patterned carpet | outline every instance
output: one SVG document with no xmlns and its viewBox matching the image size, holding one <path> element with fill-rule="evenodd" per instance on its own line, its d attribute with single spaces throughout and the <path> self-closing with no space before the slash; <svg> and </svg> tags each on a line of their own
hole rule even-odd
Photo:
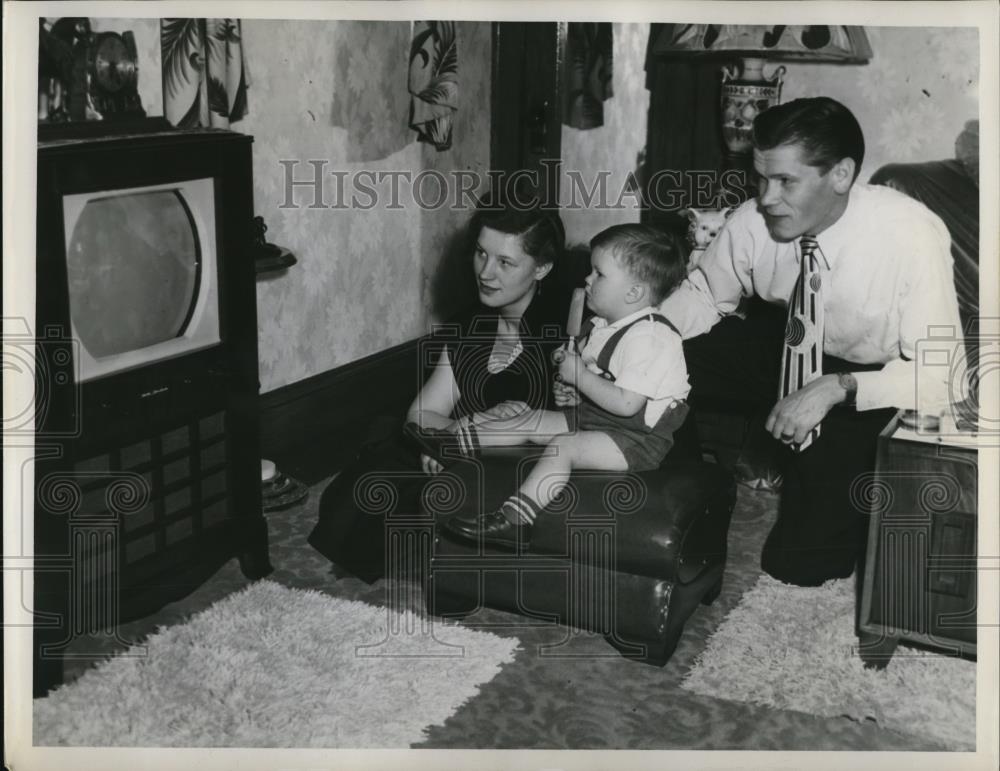
<svg viewBox="0 0 1000 771">
<path fill-rule="evenodd" d="M 476 621 L 488 625 L 495 634 L 518 636 L 524 644 L 516 659 L 443 724 L 432 728 L 421 748 L 813 750 L 934 750 L 937 746 L 927 738 L 884 730 L 871 723 L 857 723 L 845 718 L 828 718 L 694 695 L 678 687 L 711 633 L 758 578 L 760 546 L 774 516 L 776 497 L 741 488 L 730 532 L 730 554 L 722 594 L 714 605 L 696 610 L 671 661 L 662 669 L 621 659 L 599 637 L 557 626 L 526 626 L 522 618 L 492 609 L 478 614 Z M 342 575 L 305 542 L 316 517 L 321 482 L 302 505 L 268 515 L 273 573 L 269 578 L 290 587 L 317 589 L 341 598 L 387 605 L 388 582 L 380 581 L 370 586 L 352 576 Z M 176 623 L 248 583 L 233 559 L 197 591 L 153 615 L 121 627 L 121 635 L 128 640 L 137 640 L 158 626 Z M 569 658 L 541 657 L 538 647 L 562 642 Z M 418 608 L 422 605 L 420 587 L 406 584 L 402 602 Z M 80 641 L 90 649 L 101 641 Z"/>
</svg>

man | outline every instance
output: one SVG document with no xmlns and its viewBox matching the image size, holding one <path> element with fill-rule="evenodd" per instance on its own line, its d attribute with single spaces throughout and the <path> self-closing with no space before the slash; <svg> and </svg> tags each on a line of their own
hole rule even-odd
<svg viewBox="0 0 1000 771">
<path fill-rule="evenodd" d="M 754 165 L 759 195 L 736 210 L 682 287 L 660 307 L 688 340 L 685 345 L 694 398 L 707 396 L 770 406 L 764 428 L 787 447 L 778 519 L 763 548 L 762 568 L 777 579 L 802 586 L 851 575 L 865 541 L 867 522 L 863 477 L 874 469 L 876 438 L 898 407 L 936 414 L 948 406 L 948 367 L 917 369 L 916 346 L 936 325 L 952 328 L 958 341 L 961 331 L 953 280 L 949 235 L 942 221 L 921 204 L 896 191 L 855 182 L 864 156 L 864 136 L 852 112 L 833 99 L 821 97 L 796 100 L 761 113 L 753 123 Z M 789 310 L 757 315 L 756 320 L 721 319 L 736 310 L 740 297 L 753 295 Z"/>
</svg>

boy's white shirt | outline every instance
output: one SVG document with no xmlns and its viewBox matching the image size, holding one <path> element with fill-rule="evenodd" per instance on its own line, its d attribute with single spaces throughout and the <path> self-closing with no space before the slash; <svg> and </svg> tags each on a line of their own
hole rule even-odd
<svg viewBox="0 0 1000 771">
<path fill-rule="evenodd" d="M 681 337 L 669 327 L 661 322 L 650 320 L 633 325 L 619 342 L 609 361 L 609 370 L 615 377 L 615 385 L 648 398 L 644 415 L 646 426 L 653 427 L 671 403 L 686 398 L 690 390 Z M 658 311 L 651 306 L 647 306 L 612 324 L 600 317 L 593 317 L 593 328 L 581 352 L 583 362 L 591 372 L 601 374 L 596 361 L 607 341 L 620 329 L 636 319 Z"/>
</svg>

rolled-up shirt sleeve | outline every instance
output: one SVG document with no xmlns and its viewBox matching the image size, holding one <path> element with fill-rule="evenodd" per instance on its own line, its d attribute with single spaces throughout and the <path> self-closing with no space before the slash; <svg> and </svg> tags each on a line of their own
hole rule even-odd
<svg viewBox="0 0 1000 771">
<path fill-rule="evenodd" d="M 856 400 L 857 410 L 891 407 L 914 409 L 927 414 L 938 414 L 964 390 L 960 379 L 965 376 L 965 347 L 954 286 L 950 236 L 943 224 L 936 219 L 928 222 L 907 221 L 904 227 L 886 228 L 898 236 L 892 247 L 906 252 L 906 269 L 898 303 L 899 358 L 888 362 L 880 371 L 854 373 L 858 386 Z"/>
<path fill-rule="evenodd" d="M 822 291 L 825 314 L 823 353 L 846 361 L 880 368 L 854 372 L 858 387 L 855 403 L 859 411 L 890 407 L 917 409 L 928 414 L 938 413 L 966 394 L 966 357 L 955 289 L 950 235 L 942 220 L 919 202 L 889 188 L 860 184 L 854 187 L 844 214 L 817 234 L 824 265 Z M 754 294 L 771 303 L 786 305 L 801 269 L 795 241 L 774 241 L 756 204 L 751 200 L 736 210 L 679 289 L 659 306 L 686 339 L 708 332 L 722 317 L 735 311 L 742 296 Z"/>
<path fill-rule="evenodd" d="M 697 266 L 677 289 L 660 304 L 659 309 L 674 325 L 685 339 L 706 333 L 724 316 L 735 311 L 742 296 L 752 294 L 752 257 L 755 239 L 744 222 L 749 211 L 746 204 L 731 216 L 719 234 L 706 249 Z"/>
</svg>

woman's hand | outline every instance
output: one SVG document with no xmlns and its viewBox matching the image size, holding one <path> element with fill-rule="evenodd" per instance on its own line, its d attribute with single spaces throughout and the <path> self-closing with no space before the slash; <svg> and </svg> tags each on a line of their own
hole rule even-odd
<svg viewBox="0 0 1000 771">
<path fill-rule="evenodd" d="M 553 385 L 553 391 L 555 404 L 560 407 L 570 407 L 578 405 L 580 401 L 579 391 L 573 387 L 561 382 L 555 382 Z"/>
<path fill-rule="evenodd" d="M 504 401 L 485 410 L 469 416 L 469 420 L 474 424 L 479 424 L 494 420 L 501 420 L 513 418 L 532 409 L 525 401 Z"/>
<path fill-rule="evenodd" d="M 421 465 L 423 472 L 427 475 L 431 476 L 439 474 L 444 468 L 440 462 L 433 458 L 423 453 L 420 456 Z"/>
</svg>

